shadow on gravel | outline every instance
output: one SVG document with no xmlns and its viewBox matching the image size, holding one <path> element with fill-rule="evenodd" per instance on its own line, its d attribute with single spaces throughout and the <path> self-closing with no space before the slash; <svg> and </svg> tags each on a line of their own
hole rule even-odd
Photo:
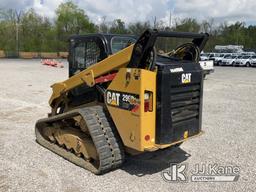
<svg viewBox="0 0 256 192">
<path fill-rule="evenodd" d="M 120 168 L 128 173 L 134 175 L 141 177 L 145 175 L 149 175 L 160 172 L 170 167 L 170 163 L 176 163 L 178 164 L 184 161 L 190 157 L 190 154 L 186 153 L 185 151 L 178 147 L 173 147 L 165 149 L 154 152 L 150 152 L 139 155 L 126 157 L 126 163 Z"/>
</svg>

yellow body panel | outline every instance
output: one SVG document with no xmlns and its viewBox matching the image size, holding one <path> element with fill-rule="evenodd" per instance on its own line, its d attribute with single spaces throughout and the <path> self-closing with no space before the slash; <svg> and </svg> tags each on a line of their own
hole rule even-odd
<svg viewBox="0 0 256 192">
<path fill-rule="evenodd" d="M 123 142 L 125 146 L 132 150 L 129 152 L 135 154 L 134 150 L 138 152 L 149 151 L 153 151 L 169 147 L 178 143 L 186 141 L 187 139 L 195 137 L 201 134 L 201 133 L 191 137 L 188 137 L 187 132 L 184 132 L 184 136 L 182 140 L 175 142 L 167 144 L 160 145 L 155 143 L 156 119 L 156 76 L 157 72 L 154 72 L 142 69 L 137 69 L 121 68 L 115 78 L 111 83 L 107 89 L 112 92 L 139 95 L 139 106 L 138 110 L 134 112 L 130 110 L 126 110 L 119 107 L 116 102 L 112 103 L 105 103 L 115 124 Z M 153 93 L 153 110 L 150 112 L 144 112 L 144 95 L 145 91 L 149 91 Z M 145 136 L 149 136 L 151 138 L 149 140 L 145 140 Z M 128 75 L 130 78 L 126 79 Z M 130 73 L 130 75 L 126 74 Z"/>
<path fill-rule="evenodd" d="M 115 78 L 111 83 L 108 88 L 108 90 L 139 95 L 139 106 L 138 110 L 134 112 L 132 111 L 119 108 L 119 107 L 106 104 L 108 109 L 120 135 L 125 146 L 140 151 L 144 151 L 145 148 L 149 148 L 154 147 L 155 143 L 155 125 L 156 89 L 156 72 L 141 69 L 137 69 L 121 68 Z M 144 91 L 149 91 L 153 93 L 153 110 L 150 112 L 144 112 Z M 131 73 L 130 74 L 129 82 L 127 82 L 127 73 Z M 147 141 L 145 139 L 146 134 L 151 138 Z"/>
</svg>

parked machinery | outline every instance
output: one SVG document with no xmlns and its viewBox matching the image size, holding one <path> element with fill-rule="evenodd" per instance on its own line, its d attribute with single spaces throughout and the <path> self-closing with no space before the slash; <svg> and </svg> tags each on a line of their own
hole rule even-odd
<svg viewBox="0 0 256 192">
<path fill-rule="evenodd" d="M 147 30 L 137 39 L 130 36 L 106 35 L 99 34 L 80 36 L 72 36 L 69 41 L 69 79 L 52 85 L 53 92 L 49 102 L 51 109 L 48 117 L 37 121 L 35 130 L 37 142 L 47 148 L 74 163 L 96 174 L 101 174 L 120 166 L 125 159 L 125 153 L 133 155 L 147 151 L 153 151 L 176 145 L 201 133 L 203 82 L 203 71 L 199 64 L 199 54 L 208 39 L 208 34 L 185 33 L 175 32 L 160 32 L 156 30 Z M 169 54 L 157 54 L 154 47 L 156 41 L 159 37 L 166 38 L 193 39 L 190 43 L 182 44 Z M 119 44 L 111 44 L 116 38 L 123 38 Z"/>
</svg>

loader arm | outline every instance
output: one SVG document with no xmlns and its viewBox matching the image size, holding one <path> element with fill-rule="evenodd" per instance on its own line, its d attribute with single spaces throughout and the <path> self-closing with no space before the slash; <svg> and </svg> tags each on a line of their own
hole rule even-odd
<svg viewBox="0 0 256 192">
<path fill-rule="evenodd" d="M 62 95 L 84 83 L 88 86 L 91 87 L 95 85 L 95 79 L 114 70 L 116 70 L 120 68 L 125 67 L 129 64 L 133 49 L 134 45 L 135 44 L 133 44 L 128 47 L 120 51 L 113 55 L 112 55 L 101 61 L 74 75 L 68 79 L 62 82 L 56 83 L 51 86 L 53 91 L 52 95 L 49 101 L 50 106 L 54 105 L 54 101 Z"/>
</svg>

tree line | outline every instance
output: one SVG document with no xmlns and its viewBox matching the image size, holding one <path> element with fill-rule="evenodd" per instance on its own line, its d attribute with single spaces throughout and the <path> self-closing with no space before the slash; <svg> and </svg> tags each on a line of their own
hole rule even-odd
<svg viewBox="0 0 256 192">
<path fill-rule="evenodd" d="M 212 19 L 208 19 L 200 22 L 193 18 L 175 19 L 173 26 L 167 26 L 161 21 L 155 21 L 153 25 L 148 21 L 131 23 L 127 24 L 120 19 L 116 19 L 110 22 L 104 16 L 100 24 L 96 24 L 92 22 L 83 9 L 81 9 L 71 1 L 68 1 L 59 5 L 55 12 L 57 17 L 53 21 L 46 17 L 41 16 L 32 9 L 22 12 L 18 12 L 12 9 L 6 10 L 0 9 L 0 50 L 4 50 L 7 52 L 27 51 L 46 52 L 67 51 L 67 40 L 69 36 L 73 34 L 104 33 L 133 34 L 138 35 L 148 28 L 156 28 L 160 30 L 173 31 L 204 32 L 209 33 L 211 37 L 207 44 L 205 51 L 209 51 L 213 50 L 215 45 L 226 45 L 230 44 L 237 45 L 244 45 L 245 49 L 252 50 L 256 49 L 256 26 L 251 25 L 246 26 L 244 22 L 239 22 L 229 25 L 225 22 L 218 24 Z"/>
</svg>

